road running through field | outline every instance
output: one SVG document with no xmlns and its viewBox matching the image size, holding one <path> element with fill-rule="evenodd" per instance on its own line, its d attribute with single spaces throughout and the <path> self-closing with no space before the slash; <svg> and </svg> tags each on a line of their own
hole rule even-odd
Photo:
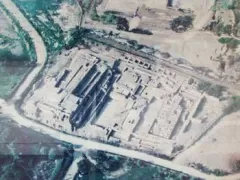
<svg viewBox="0 0 240 180">
<path fill-rule="evenodd" d="M 56 139 L 63 141 L 68 142 L 75 145 L 79 145 L 84 147 L 88 149 L 93 149 L 100 150 L 132 158 L 134 158 L 148 162 L 158 165 L 181 172 L 197 177 L 204 179 L 213 179 L 216 177 L 209 175 L 205 174 L 192 168 L 187 167 L 182 165 L 176 164 L 170 161 L 159 158 L 142 152 L 136 151 L 102 143 L 96 141 L 88 140 L 72 135 L 64 133 L 61 132 L 54 129 L 38 123 L 28 119 L 20 115 L 16 110 L 14 105 L 12 104 L 6 104 L 1 106 L 5 108 L 2 109 L 3 114 L 17 122 L 18 124 L 42 133 L 47 134 Z"/>
<path fill-rule="evenodd" d="M 14 101 L 19 100 L 24 92 L 31 84 L 36 77 L 43 68 L 45 63 L 47 60 L 47 51 L 43 41 L 41 37 L 31 24 L 21 12 L 15 4 L 10 0 L 0 0 L 0 2 L 11 14 L 19 23 L 21 27 L 24 31 L 28 33 L 33 42 L 36 53 L 37 61 L 37 65 L 26 77 L 23 82 L 21 82 L 14 95 L 13 99 Z"/>
</svg>

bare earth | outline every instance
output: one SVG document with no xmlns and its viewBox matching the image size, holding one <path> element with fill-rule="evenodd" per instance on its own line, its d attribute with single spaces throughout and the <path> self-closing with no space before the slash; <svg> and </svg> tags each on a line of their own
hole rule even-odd
<svg viewBox="0 0 240 180">
<path fill-rule="evenodd" d="M 177 157 L 175 161 L 181 164 L 189 165 L 187 163 L 200 163 L 204 165 L 213 169 L 221 169 L 230 172 L 234 171 L 235 163 L 240 160 L 240 134 L 239 130 L 240 126 L 239 120 L 240 116 L 240 113 L 238 112 L 225 117 L 221 121 L 211 132 L 194 146 Z"/>
</svg>

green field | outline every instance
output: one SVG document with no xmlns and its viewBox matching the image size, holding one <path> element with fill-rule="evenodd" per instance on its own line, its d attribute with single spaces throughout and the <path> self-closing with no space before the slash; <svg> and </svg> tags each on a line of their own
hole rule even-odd
<svg viewBox="0 0 240 180">
<path fill-rule="evenodd" d="M 29 35 L 20 28 L 18 23 L 8 11 L 2 6 L 5 12 L 9 15 L 12 22 L 8 22 L 4 17 L 3 14 L 0 14 L 0 74 L 1 72 L 0 81 L 0 98 L 7 98 L 11 93 L 19 82 L 23 78 L 33 65 L 36 60 L 35 50 Z M 60 19 L 58 16 L 58 10 L 63 2 L 75 7 L 79 8 L 74 0 L 17 0 L 13 0 L 17 5 L 25 16 L 29 19 L 32 24 L 42 37 L 45 44 L 47 48 L 49 57 L 62 50 L 71 40 L 71 34 L 79 29 L 76 27 L 66 32 L 62 30 L 58 23 L 56 23 L 56 18 Z"/>
<path fill-rule="evenodd" d="M 48 52 L 49 55 L 54 54 L 54 53 L 59 51 L 65 47 L 69 40 L 70 42 L 71 40 L 71 34 L 77 30 L 78 28 L 76 27 L 69 31 L 64 31 L 61 27 L 56 21 L 56 18 L 58 18 L 59 14 L 58 10 L 63 3 L 66 3 L 73 6 L 78 7 L 78 6 L 74 0 L 27 0 L 29 1 L 23 0 L 13 0 L 18 6 L 24 15 L 29 19 L 32 24 L 42 37 L 47 48 Z M 79 14 L 79 18 L 80 20 L 80 16 Z"/>
<path fill-rule="evenodd" d="M 16 124 L 5 118 L 0 118 L 0 159 L 1 163 L 0 170 L 1 171 L 0 178 L 2 180 L 31 180 L 35 177 L 34 179 L 47 179 L 51 180 L 58 179 L 62 179 L 66 172 L 68 168 L 71 164 L 73 159 L 73 150 L 71 145 L 54 139 L 47 135 L 42 134 L 34 131 L 28 128 L 20 127 Z"/>
<path fill-rule="evenodd" d="M 110 179 L 117 180 L 202 180 L 199 178 L 195 178 L 183 173 L 179 172 L 163 167 L 155 165 L 139 160 L 126 157 L 105 152 L 101 151 L 91 150 L 86 151 L 82 155 L 82 159 L 78 164 L 78 171 L 75 176 L 74 180 L 85 180 L 89 179 L 104 180 Z M 92 163 L 94 160 L 94 164 Z"/>
<path fill-rule="evenodd" d="M 25 39 L 26 35 L 14 22 L 9 22 L 2 13 L 0 15 L 0 98 L 6 98 L 9 96 L 16 86 L 29 70 L 29 66 L 35 59 L 35 50 L 31 51 L 26 47 L 30 47 L 26 43 Z M 29 54 L 32 52 L 31 57 Z"/>
</svg>

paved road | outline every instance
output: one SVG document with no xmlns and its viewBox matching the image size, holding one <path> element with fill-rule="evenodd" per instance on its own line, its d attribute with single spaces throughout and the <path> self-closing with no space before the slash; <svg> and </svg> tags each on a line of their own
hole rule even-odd
<svg viewBox="0 0 240 180">
<path fill-rule="evenodd" d="M 27 32 L 32 40 L 36 51 L 37 63 L 37 67 L 34 68 L 28 75 L 25 79 L 20 85 L 17 90 L 14 96 L 13 100 L 17 100 L 20 99 L 22 94 L 23 94 L 27 87 L 29 87 L 32 82 L 42 69 L 44 66 L 45 61 L 46 63 L 47 57 L 47 53 L 46 48 L 43 41 L 41 37 L 38 33 L 32 26 L 28 20 L 27 20 L 14 3 L 10 0 L 0 0 L 0 1 L 8 11 L 12 13 L 13 17 L 18 21 L 22 29 Z"/>
</svg>

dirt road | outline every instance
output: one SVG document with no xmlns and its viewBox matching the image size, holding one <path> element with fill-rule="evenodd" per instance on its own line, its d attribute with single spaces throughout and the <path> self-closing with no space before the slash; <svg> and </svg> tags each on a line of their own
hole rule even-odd
<svg viewBox="0 0 240 180">
<path fill-rule="evenodd" d="M 35 48 L 37 60 L 37 65 L 27 76 L 23 82 L 22 81 L 16 92 L 13 99 L 14 101 L 19 100 L 26 89 L 28 87 L 29 87 L 32 82 L 42 69 L 47 59 L 47 51 L 43 41 L 41 37 L 38 33 L 32 26 L 30 23 L 24 16 L 20 11 L 16 5 L 10 0 L 0 0 L 0 2 L 11 14 L 19 23 L 21 27 L 24 31 L 28 33 L 33 42 Z M 6 16 L 8 15 L 6 14 L 5 14 Z"/>
</svg>

